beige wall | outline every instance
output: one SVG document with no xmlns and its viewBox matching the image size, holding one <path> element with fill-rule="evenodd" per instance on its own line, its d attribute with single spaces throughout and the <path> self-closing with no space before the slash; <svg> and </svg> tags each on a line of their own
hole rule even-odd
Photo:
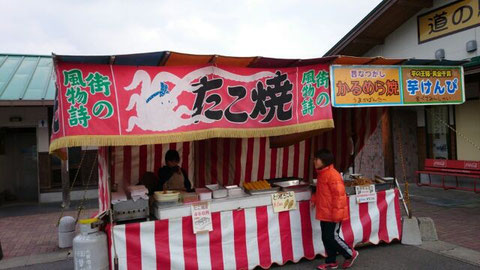
<svg viewBox="0 0 480 270">
<path fill-rule="evenodd" d="M 426 12 L 437 8 L 449 3 L 454 2 L 454 0 L 435 0 L 432 8 L 422 10 L 413 16 L 402 25 L 385 38 L 384 44 L 375 46 L 363 56 L 381 56 L 391 58 L 406 58 L 435 59 L 435 51 L 439 49 L 444 49 L 446 59 L 451 60 L 461 60 L 474 57 L 479 55 L 480 50 L 470 53 L 466 52 L 466 42 L 472 40 L 476 40 L 478 45 L 480 45 L 480 27 L 476 27 L 420 44 L 418 44 L 417 33 L 417 16 Z"/>
<path fill-rule="evenodd" d="M 386 37 L 383 44 L 376 46 L 362 56 L 381 56 L 389 58 L 404 58 L 435 59 L 435 51 L 441 48 L 445 50 L 446 59 L 453 60 L 458 60 L 469 59 L 480 55 L 480 48 L 473 53 L 466 52 L 466 41 L 475 40 L 480 47 L 480 28 L 479 26 L 420 44 L 418 44 L 417 34 L 417 16 L 426 12 L 456 1 L 454 0 L 434 0 L 431 8 L 422 10 L 417 13 Z M 480 101 L 476 99 L 454 107 L 456 113 L 455 117 L 457 130 L 476 143 L 476 145 L 480 145 Z M 480 152 L 473 146 L 459 135 L 456 135 L 457 149 L 457 160 L 480 160 Z M 478 81 L 466 83 L 466 98 L 478 98 L 478 93 L 479 85 Z M 419 126 L 425 126 L 424 119 L 417 119 Z M 419 115 L 423 114 L 422 108 Z"/>
<path fill-rule="evenodd" d="M 457 152 L 458 160 L 473 160 L 480 161 L 480 151 L 461 136 L 458 133 L 460 133 L 464 135 L 471 140 L 478 146 L 480 146 L 480 100 L 474 100 L 468 101 L 461 105 L 455 106 L 456 110 L 456 128 L 458 132 L 457 137 Z"/>
</svg>

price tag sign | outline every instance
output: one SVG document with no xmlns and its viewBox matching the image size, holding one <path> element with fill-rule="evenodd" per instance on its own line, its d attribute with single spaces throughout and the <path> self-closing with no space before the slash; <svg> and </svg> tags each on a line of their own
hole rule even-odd
<svg viewBox="0 0 480 270">
<path fill-rule="evenodd" d="M 213 229 L 212 225 L 212 221 L 209 202 L 199 202 L 191 205 L 193 224 L 193 230 L 195 234 L 199 232 L 205 232 L 212 231 Z"/>
<path fill-rule="evenodd" d="M 358 204 L 363 203 L 376 202 L 377 197 L 376 199 L 375 185 L 367 185 L 363 186 L 355 186 L 356 196 L 356 200 Z"/>
<path fill-rule="evenodd" d="M 275 193 L 271 195 L 272 200 L 272 204 L 274 212 L 279 212 L 292 210 L 297 208 L 296 200 L 294 191 L 291 191 L 287 192 L 283 192 Z"/>
</svg>

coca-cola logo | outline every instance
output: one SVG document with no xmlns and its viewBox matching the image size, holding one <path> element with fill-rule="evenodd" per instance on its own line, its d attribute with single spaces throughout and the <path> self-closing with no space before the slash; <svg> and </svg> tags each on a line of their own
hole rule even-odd
<svg viewBox="0 0 480 270">
<path fill-rule="evenodd" d="M 479 168 L 479 164 L 476 162 L 465 162 L 464 164 L 464 168 L 467 169 L 477 169 Z"/>
<path fill-rule="evenodd" d="M 434 167 L 446 167 L 446 161 L 439 160 L 435 160 L 433 164 Z"/>
</svg>

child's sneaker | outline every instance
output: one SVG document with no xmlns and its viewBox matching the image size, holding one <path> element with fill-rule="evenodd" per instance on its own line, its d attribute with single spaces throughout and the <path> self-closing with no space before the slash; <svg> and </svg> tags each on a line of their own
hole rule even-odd
<svg viewBox="0 0 480 270">
<path fill-rule="evenodd" d="M 317 269 L 322 269 L 320 270 L 327 269 L 337 269 L 338 267 L 338 263 L 334 262 L 336 263 L 325 263 L 318 266 Z"/>
<path fill-rule="evenodd" d="M 347 260 L 346 259 L 342 266 L 343 269 L 349 268 L 351 267 L 358 256 L 360 254 L 355 250 L 353 250 L 353 253 L 351 258 Z"/>
</svg>

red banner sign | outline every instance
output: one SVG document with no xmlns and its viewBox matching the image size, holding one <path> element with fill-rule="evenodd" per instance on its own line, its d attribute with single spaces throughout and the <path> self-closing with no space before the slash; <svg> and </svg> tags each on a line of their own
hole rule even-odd
<svg viewBox="0 0 480 270">
<path fill-rule="evenodd" d="M 330 102 L 328 65 L 321 65 L 273 69 L 262 69 L 209 66 L 185 67 L 146 67 L 98 65 L 60 63 L 56 64 L 57 83 L 57 94 L 53 124 L 51 151 L 62 147 L 86 145 L 136 145 L 187 141 L 217 137 L 248 137 L 275 136 L 333 127 Z"/>
</svg>

